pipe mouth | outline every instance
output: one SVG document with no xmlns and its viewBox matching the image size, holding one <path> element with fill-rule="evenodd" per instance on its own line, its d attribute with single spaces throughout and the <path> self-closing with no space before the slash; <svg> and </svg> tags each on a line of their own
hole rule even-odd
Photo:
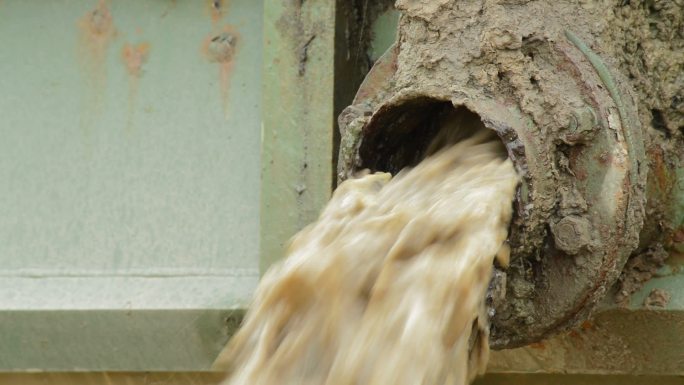
<svg viewBox="0 0 684 385">
<path fill-rule="evenodd" d="M 342 175 L 355 170 L 368 169 L 374 172 L 388 172 L 394 175 L 406 167 L 412 167 L 436 151 L 480 132 L 487 130 L 500 146 L 498 152 L 502 159 L 510 158 L 521 177 L 513 202 L 513 216 L 509 227 L 508 241 L 511 248 L 510 262 L 534 260 L 530 256 L 539 250 L 545 238 L 543 221 L 538 217 L 541 212 L 533 209 L 532 198 L 536 184 L 529 167 L 537 171 L 537 163 L 543 158 L 535 145 L 524 137 L 525 130 L 530 124 L 525 117 L 496 100 L 485 100 L 449 99 L 423 95 L 411 95 L 401 94 L 382 103 L 373 113 L 366 113 L 363 118 L 356 120 L 347 117 L 343 120 L 347 136 L 359 135 L 358 140 L 351 140 L 350 143 L 359 143 L 349 171 L 345 170 Z M 508 271 L 501 270 L 495 262 L 495 268 L 486 299 L 488 308 L 495 314 L 506 313 L 507 301 L 511 295 L 507 291 Z M 491 319 L 493 335 L 489 337 L 492 348 L 510 347 L 518 341 L 513 339 L 516 323 L 511 327 L 507 324 L 501 324 L 495 316 Z M 525 276 L 524 283 L 534 287 L 533 278 Z M 526 263 L 524 271 L 528 271 Z"/>
<path fill-rule="evenodd" d="M 408 89 L 398 91 L 348 107 L 340 117 L 343 133 L 339 176 L 344 178 L 363 168 L 395 174 L 404 168 L 414 166 L 435 150 L 432 145 L 446 130 L 453 142 L 485 129 L 499 136 L 503 158 L 508 155 L 521 178 L 513 203 L 513 217 L 510 224 L 508 240 L 511 250 L 509 266 L 491 286 L 502 290 L 490 292 L 492 310 L 490 344 L 493 349 L 510 348 L 538 341 L 585 318 L 617 278 L 632 247 L 633 236 L 641 225 L 638 221 L 642 191 L 629 178 L 631 157 L 638 155 L 629 152 L 622 135 L 614 135 L 617 120 L 613 110 L 588 103 L 572 113 L 577 124 L 586 122 L 593 135 L 591 140 L 565 143 L 574 127 L 562 128 L 555 132 L 546 127 L 539 127 L 532 117 L 520 110 L 516 103 L 507 100 L 475 96 L 465 91 L 446 94 L 430 89 L 431 95 Z"/>
<path fill-rule="evenodd" d="M 505 113 L 501 105 L 490 105 L 486 103 L 471 103 L 466 101 L 459 103 L 426 96 L 419 96 L 397 102 L 390 102 L 380 107 L 365 124 L 361 132 L 362 139 L 358 148 L 358 160 L 357 169 L 369 169 L 373 172 L 388 172 L 394 175 L 405 168 L 415 166 L 424 159 L 440 150 L 484 131 L 489 133 L 491 140 L 499 145 L 496 151 L 501 159 L 510 158 L 520 174 L 526 175 L 527 165 L 524 148 L 515 129 L 520 129 L 520 122 Z M 508 230 L 508 244 L 512 246 L 510 261 L 526 258 L 520 251 L 519 245 L 527 241 L 521 234 L 531 233 L 523 228 L 531 214 L 525 209 L 527 205 L 530 181 L 524 178 L 518 186 L 512 203 L 513 213 Z M 493 315 L 505 310 L 507 298 L 507 272 L 495 259 L 493 271 L 485 299 L 488 313 Z M 490 343 L 493 348 L 506 347 L 507 343 L 501 343 L 500 325 L 497 318 L 490 318 L 491 326 L 495 334 L 491 336 Z M 508 341 L 508 333 L 504 332 L 504 339 Z M 477 108 L 481 113 L 472 111 Z"/>
<path fill-rule="evenodd" d="M 392 104 L 379 109 L 368 124 L 364 127 L 363 138 L 358 151 L 362 168 L 395 174 L 404 168 L 415 166 L 422 160 L 440 150 L 484 130 L 495 132 L 487 127 L 480 116 L 463 105 L 454 106 L 452 102 L 423 96 L 407 100 L 399 104 Z M 508 157 L 504 142 L 498 141 L 501 145 L 499 151 L 502 158 Z"/>
</svg>

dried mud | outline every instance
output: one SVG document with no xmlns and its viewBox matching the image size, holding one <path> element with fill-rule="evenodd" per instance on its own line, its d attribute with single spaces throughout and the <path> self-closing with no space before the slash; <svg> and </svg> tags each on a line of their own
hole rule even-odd
<svg viewBox="0 0 684 385">
<path fill-rule="evenodd" d="M 673 177 L 662 174 L 681 165 L 684 127 L 684 1 L 617 1 L 599 0 L 571 1 L 486 0 L 470 1 L 432 0 L 398 0 L 395 5 L 402 13 L 394 56 L 386 60 L 387 84 L 365 91 L 368 96 L 342 112 L 339 123 L 343 131 L 339 162 L 341 180 L 360 167 L 392 172 L 417 161 L 415 147 L 430 132 L 418 127 L 445 103 L 477 113 L 485 126 L 498 132 L 523 178 L 511 227 L 512 262 L 510 268 L 497 274 L 501 281 L 492 283 L 506 300 L 493 302 L 493 346 L 512 347 L 535 341 L 583 321 L 616 280 L 631 253 L 639 254 L 664 242 L 669 230 Z M 662 168 L 653 172 L 657 164 L 646 157 L 659 152 Z M 497 100 L 493 107 L 485 101 Z"/>
</svg>

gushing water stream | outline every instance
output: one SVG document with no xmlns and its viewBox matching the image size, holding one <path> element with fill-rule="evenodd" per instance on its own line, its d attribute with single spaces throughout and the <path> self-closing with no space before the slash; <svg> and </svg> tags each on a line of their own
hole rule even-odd
<svg viewBox="0 0 684 385">
<path fill-rule="evenodd" d="M 492 134 L 482 132 L 433 154 L 412 169 L 405 169 L 393 178 L 387 173 L 368 174 L 341 183 L 317 221 L 296 235 L 289 246 L 286 258 L 266 272 L 256 292 L 254 301 L 239 332 L 232 338 L 227 351 L 232 370 L 225 384 L 236 385 L 316 384 L 337 385 L 377 384 L 381 385 L 466 384 L 485 369 L 488 357 L 488 323 L 484 302 L 495 257 L 504 266 L 508 260 L 507 231 L 512 212 L 512 202 L 518 178 L 511 163 Z"/>
</svg>

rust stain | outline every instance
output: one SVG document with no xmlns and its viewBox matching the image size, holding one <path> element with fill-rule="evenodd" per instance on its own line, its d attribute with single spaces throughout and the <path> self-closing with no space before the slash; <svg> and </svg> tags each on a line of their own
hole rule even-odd
<svg viewBox="0 0 684 385">
<path fill-rule="evenodd" d="M 537 343 L 532 343 L 528 346 L 531 348 L 537 350 L 545 350 L 546 348 L 545 344 L 542 342 L 535 342 Z"/>
<path fill-rule="evenodd" d="M 109 46 L 117 34 L 107 0 L 100 0 L 95 8 L 88 12 L 77 21 L 77 25 L 79 33 L 79 56 L 86 82 L 87 93 L 84 97 L 85 109 L 81 124 L 85 128 L 90 127 L 93 120 L 99 113 L 102 107 L 106 85 L 107 74 L 106 67 L 106 58 Z"/>
<path fill-rule="evenodd" d="M 584 181 L 587 179 L 588 175 L 587 171 L 583 169 L 580 169 L 574 172 L 578 180 L 583 181 Z"/>
<path fill-rule="evenodd" d="M 143 65 L 146 63 L 150 49 L 150 44 L 147 42 L 143 42 L 136 45 L 128 43 L 124 44 L 121 53 L 122 62 L 125 66 L 129 76 L 128 118 L 127 120 L 126 131 L 130 132 L 132 131 L 135 108 L 139 85 L 139 80 L 142 74 Z"/>
<path fill-rule="evenodd" d="M 671 236 L 668 238 L 670 238 L 668 243 L 673 244 L 684 244 L 684 227 L 679 227 L 673 231 Z M 673 254 L 678 251 L 674 250 Z"/>
<path fill-rule="evenodd" d="M 572 147 L 569 152 L 568 157 L 570 170 L 573 172 L 577 179 L 583 181 L 587 179 L 588 173 L 584 165 L 580 164 L 583 154 L 583 149 L 578 147 Z"/>
<path fill-rule="evenodd" d="M 215 25 L 220 21 L 224 14 L 225 10 L 227 7 L 227 0 L 208 0 L 207 3 L 212 22 Z"/>
<path fill-rule="evenodd" d="M 585 320 L 581 325 L 581 329 L 585 331 L 588 330 L 590 330 L 594 328 L 594 326 L 592 322 L 588 320 Z"/>
<path fill-rule="evenodd" d="M 143 64 L 146 62 L 150 48 L 149 42 L 144 42 L 136 45 L 132 45 L 128 43 L 125 44 L 122 50 L 122 58 L 127 70 L 129 74 L 135 77 L 140 77 Z"/>
<path fill-rule="evenodd" d="M 93 43 L 97 48 L 107 44 L 114 35 L 115 31 L 111 14 L 106 0 L 100 0 L 95 8 L 84 15 L 78 22 L 79 27 L 88 41 Z"/>
<path fill-rule="evenodd" d="M 673 234 L 673 240 L 676 242 L 684 242 L 684 228 L 678 228 Z"/>
<path fill-rule="evenodd" d="M 82 18 L 78 20 L 78 27 L 80 32 L 81 48 L 86 60 L 89 72 L 96 72 L 101 75 L 105 69 L 104 67 L 106 52 L 112 40 L 116 34 L 111 14 L 106 1 L 101 0 L 95 9 L 85 14 Z"/>
<path fill-rule="evenodd" d="M 211 34 L 204 39 L 201 50 L 211 63 L 216 63 L 219 71 L 219 88 L 224 114 L 227 114 L 228 108 L 228 99 L 230 82 L 230 78 L 234 68 L 234 59 L 239 47 L 240 37 L 236 29 L 232 26 L 224 26 L 221 32 Z"/>
<path fill-rule="evenodd" d="M 664 191 L 669 190 L 669 188 L 672 183 L 668 170 L 665 166 L 663 156 L 664 156 L 662 148 L 658 146 L 653 146 L 648 149 L 648 156 L 651 161 L 652 168 L 652 172 L 656 179 L 658 187 L 660 191 Z"/>
</svg>

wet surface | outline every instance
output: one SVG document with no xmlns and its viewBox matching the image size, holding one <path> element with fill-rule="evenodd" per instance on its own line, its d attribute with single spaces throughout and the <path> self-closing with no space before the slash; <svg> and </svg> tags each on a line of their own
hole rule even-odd
<svg viewBox="0 0 684 385">
<path fill-rule="evenodd" d="M 491 132 L 484 131 L 443 151 L 437 151 L 463 133 L 449 126 L 453 120 L 442 121 L 444 128 L 426 148 L 426 154 L 431 156 L 410 170 L 404 170 L 393 178 L 387 173 L 368 174 L 342 183 L 317 221 L 295 236 L 290 243 L 286 259 L 274 266 L 264 275 L 242 327 L 231 341 L 227 351 L 219 360 L 229 364 L 231 375 L 225 384 L 419 384 L 466 384 L 485 369 L 488 357 L 488 317 L 485 306 L 485 294 L 491 277 L 494 258 L 503 266 L 508 265 L 509 249 L 505 241 L 512 209 L 511 204 L 518 179 L 512 165 Z"/>
</svg>

